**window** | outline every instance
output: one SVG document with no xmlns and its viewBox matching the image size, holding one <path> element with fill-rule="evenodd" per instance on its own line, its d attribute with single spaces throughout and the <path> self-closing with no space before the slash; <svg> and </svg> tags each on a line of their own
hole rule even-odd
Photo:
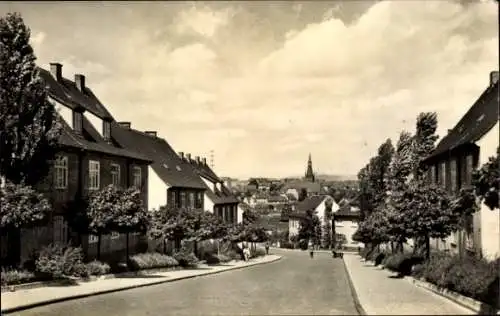
<svg viewBox="0 0 500 316">
<path fill-rule="evenodd" d="M 89 163 L 89 189 L 92 190 L 98 190 L 100 186 L 100 163 L 97 161 L 90 160 Z"/>
<path fill-rule="evenodd" d="M 198 208 L 202 208 L 203 203 L 202 202 L 202 194 L 201 192 L 197 192 L 196 201 L 196 207 Z"/>
<path fill-rule="evenodd" d="M 195 194 L 192 192 L 190 192 L 189 195 L 189 207 L 194 208 L 195 208 Z"/>
<path fill-rule="evenodd" d="M 111 139 L 111 129 L 110 122 L 104 120 L 103 123 L 103 138 L 108 141 L 109 140 Z"/>
<path fill-rule="evenodd" d="M 173 207 L 177 207 L 178 206 L 177 203 L 176 196 L 176 192 L 172 191 L 171 194 L 171 202 Z"/>
<path fill-rule="evenodd" d="M 142 184 L 141 173 L 141 168 L 139 167 L 133 167 L 133 180 L 132 182 L 134 187 L 139 188 L 141 188 L 142 187 L 141 182 Z"/>
<path fill-rule="evenodd" d="M 89 235 L 88 238 L 88 243 L 90 244 L 99 242 L 98 241 L 98 236 L 94 235 Z"/>
<path fill-rule="evenodd" d="M 117 164 L 111 164 L 111 177 L 112 185 L 119 187 L 120 185 L 120 166 Z"/>
<path fill-rule="evenodd" d="M 440 175 L 439 184 L 444 187 L 446 186 L 446 162 L 442 162 L 440 165 L 440 171 L 439 169 Z"/>
<path fill-rule="evenodd" d="M 54 216 L 53 223 L 53 241 L 56 243 L 66 243 L 67 241 L 67 237 L 68 229 L 67 224 L 64 220 L 63 216 Z"/>
<path fill-rule="evenodd" d="M 430 174 L 431 172 L 430 179 L 431 183 L 436 184 L 436 166 L 434 165 L 432 165 L 430 169 Z"/>
<path fill-rule="evenodd" d="M 466 156 L 465 163 L 465 183 L 466 185 L 470 185 L 472 180 L 472 174 L 474 166 L 473 163 L 473 156 L 474 155 L 470 154 Z"/>
<path fill-rule="evenodd" d="M 77 133 L 81 133 L 82 131 L 82 126 L 83 116 L 81 112 L 74 111 L 73 114 L 73 128 Z"/>
<path fill-rule="evenodd" d="M 59 156 L 55 158 L 54 167 L 54 175 L 55 179 L 54 180 L 56 189 L 66 189 L 68 184 L 68 157 L 64 156 Z"/>
<path fill-rule="evenodd" d="M 456 159 L 452 159 L 451 161 L 450 159 L 450 190 L 453 194 L 454 193 L 457 191 L 457 161 Z"/>
<path fill-rule="evenodd" d="M 185 206 L 186 208 L 186 194 L 185 192 L 181 192 L 180 195 L 180 207 L 184 208 Z"/>
<path fill-rule="evenodd" d="M 118 239 L 120 236 L 121 235 L 117 232 L 113 232 L 115 231 L 111 232 L 111 239 Z"/>
</svg>

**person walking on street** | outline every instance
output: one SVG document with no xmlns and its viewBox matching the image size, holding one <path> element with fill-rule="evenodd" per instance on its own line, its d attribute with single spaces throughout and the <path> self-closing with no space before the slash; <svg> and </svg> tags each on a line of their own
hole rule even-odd
<svg viewBox="0 0 500 316">
<path fill-rule="evenodd" d="M 265 245 L 266 255 L 269 255 L 269 249 L 270 245 L 269 247 L 269 241 L 267 241 Z"/>
<path fill-rule="evenodd" d="M 311 244 L 310 242 L 309 247 L 310 258 L 313 259 L 314 255 L 314 247 L 312 243 Z"/>
</svg>

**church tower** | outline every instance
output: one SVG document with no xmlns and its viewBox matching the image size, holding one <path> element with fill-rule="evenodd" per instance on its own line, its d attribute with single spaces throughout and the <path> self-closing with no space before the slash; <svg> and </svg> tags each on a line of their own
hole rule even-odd
<svg viewBox="0 0 500 316">
<path fill-rule="evenodd" d="M 313 172 L 312 163 L 311 154 L 309 154 L 309 156 L 307 166 L 307 170 L 305 174 L 305 180 L 312 182 L 315 182 L 315 177 Z"/>
</svg>

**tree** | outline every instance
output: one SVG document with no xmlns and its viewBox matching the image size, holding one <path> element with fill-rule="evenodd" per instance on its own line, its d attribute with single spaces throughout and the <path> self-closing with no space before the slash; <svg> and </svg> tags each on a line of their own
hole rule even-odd
<svg viewBox="0 0 500 316">
<path fill-rule="evenodd" d="M 97 259 L 100 259 L 101 242 L 102 236 L 111 233 L 114 225 L 114 218 L 117 211 L 117 205 L 120 205 L 122 197 L 119 190 L 115 186 L 111 185 L 99 190 L 91 193 L 88 198 L 87 208 L 84 214 L 78 218 L 84 223 L 88 223 L 87 232 L 98 237 L 97 246 Z"/>
<path fill-rule="evenodd" d="M 257 180 L 253 178 L 249 180 L 248 185 L 250 185 L 255 186 L 258 190 L 259 185 Z"/>
<path fill-rule="evenodd" d="M 451 205 L 451 201 L 446 191 L 440 187 L 430 184 L 426 181 L 415 179 L 410 184 L 404 196 L 404 199 L 408 210 L 405 214 L 408 234 L 413 237 L 425 241 L 425 254 L 428 259 L 430 255 L 430 238 L 445 238 L 460 227 L 460 220 L 462 216 L 460 213 L 454 212 L 454 208 Z"/>
<path fill-rule="evenodd" d="M 408 180 L 412 170 L 412 137 L 410 133 L 402 131 L 399 138 L 394 155 L 389 166 L 388 176 L 386 181 L 388 189 L 390 193 L 387 200 L 386 206 L 389 226 L 388 233 L 393 241 L 397 243 L 399 251 L 403 252 L 403 244 L 408 238 L 405 226 L 405 218 L 404 214 L 406 209 L 403 197 L 404 193 L 407 189 Z"/>
<path fill-rule="evenodd" d="M 16 265 L 20 258 L 20 228 L 27 227 L 39 224 L 45 219 L 47 214 L 51 211 L 51 206 L 49 202 L 42 194 L 38 193 L 30 187 L 20 184 L 15 184 L 7 180 L 0 190 L 0 204 L 1 226 L 2 232 L 7 234 L 9 240 L 8 245 L 9 263 Z"/>
<path fill-rule="evenodd" d="M 126 257 L 128 263 L 129 253 L 129 234 L 134 232 L 143 233 L 147 231 L 149 225 L 150 217 L 149 213 L 143 206 L 140 190 L 133 188 L 129 188 L 123 192 L 114 188 L 113 194 L 118 194 L 120 197 L 118 202 L 115 206 L 110 223 L 109 229 L 119 233 L 126 234 Z"/>
<path fill-rule="evenodd" d="M 23 183 L 27 185 L 34 185 L 46 176 L 50 168 L 50 163 L 54 158 L 58 148 L 57 144 L 61 129 L 55 107 L 47 98 L 45 84 L 40 77 L 35 62 L 36 58 L 29 42 L 30 38 L 30 31 L 19 14 L 10 12 L 6 17 L 0 19 L 0 164 L 0 175 L 16 184 Z"/>
<path fill-rule="evenodd" d="M 308 210 L 305 215 L 300 221 L 299 226 L 298 239 L 307 245 L 310 240 L 314 245 L 319 245 L 321 238 L 321 224 L 319 219 L 314 210 Z"/>
<path fill-rule="evenodd" d="M 473 184 L 476 193 L 479 198 L 492 210 L 499 209 L 500 179 L 500 146 L 497 150 L 497 155 L 489 158 L 488 162 L 486 162 L 482 167 L 473 174 Z"/>
<path fill-rule="evenodd" d="M 324 230 L 325 236 L 323 239 L 325 243 L 325 247 L 331 248 L 331 246 L 335 246 L 335 238 L 336 234 L 335 229 L 335 220 L 332 208 L 333 207 L 333 203 L 334 199 L 329 198 L 325 200 L 325 221 Z"/>
<path fill-rule="evenodd" d="M 434 112 L 424 112 L 417 115 L 416 132 L 414 137 L 412 153 L 414 176 L 420 179 L 425 177 L 425 173 L 428 169 L 427 165 L 422 162 L 431 154 L 435 147 L 435 143 L 438 138 L 436 134 L 438 121 L 437 120 L 437 114 Z"/>
<path fill-rule="evenodd" d="M 307 190 L 306 188 L 301 188 L 299 192 L 298 201 L 300 202 L 306 199 L 308 195 Z"/>
<path fill-rule="evenodd" d="M 165 245 L 166 240 L 170 240 L 174 241 L 176 250 L 181 249 L 181 241 L 193 235 L 192 228 L 193 227 L 188 209 L 182 208 L 178 208 L 167 205 L 159 208 L 159 210 L 154 210 L 152 214 L 152 218 L 150 232 L 151 237 L 157 239 L 162 239 Z"/>
</svg>

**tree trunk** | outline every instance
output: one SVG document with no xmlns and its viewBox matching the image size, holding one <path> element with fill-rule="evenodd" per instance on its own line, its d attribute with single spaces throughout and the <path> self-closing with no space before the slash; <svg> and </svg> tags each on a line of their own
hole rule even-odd
<svg viewBox="0 0 500 316">
<path fill-rule="evenodd" d="M 128 264 L 129 260 L 129 234 L 127 231 L 126 236 L 126 261 Z"/>
<path fill-rule="evenodd" d="M 163 240 L 163 254 L 167 254 L 167 241 L 164 237 Z"/>
<path fill-rule="evenodd" d="M 216 240 L 217 246 L 217 255 L 220 256 L 220 240 L 218 239 Z"/>
<path fill-rule="evenodd" d="M 175 240 L 175 247 L 176 251 L 179 251 L 181 247 L 181 240 L 177 238 Z"/>
<path fill-rule="evenodd" d="M 101 234 L 98 234 L 97 249 L 96 257 L 98 261 L 99 259 L 100 261 L 101 249 Z"/>
<path fill-rule="evenodd" d="M 404 242 L 400 241 L 397 243 L 397 252 L 403 253 L 404 252 L 403 243 Z"/>
<path fill-rule="evenodd" d="M 196 241 L 194 241 L 193 247 L 193 251 L 196 257 L 198 257 L 198 242 Z"/>
<path fill-rule="evenodd" d="M 335 249 L 336 249 L 336 235 L 335 218 L 333 214 L 332 216 L 332 226 L 331 224 L 332 228 L 331 230 L 332 236 L 332 248 Z"/>
<path fill-rule="evenodd" d="M 391 250 L 391 254 L 392 252 L 394 255 L 395 251 L 394 243 L 392 240 L 390 243 Z"/>
<path fill-rule="evenodd" d="M 425 255 L 426 259 L 429 259 L 430 257 L 430 238 L 427 234 L 427 236 L 425 236 Z"/>
</svg>

